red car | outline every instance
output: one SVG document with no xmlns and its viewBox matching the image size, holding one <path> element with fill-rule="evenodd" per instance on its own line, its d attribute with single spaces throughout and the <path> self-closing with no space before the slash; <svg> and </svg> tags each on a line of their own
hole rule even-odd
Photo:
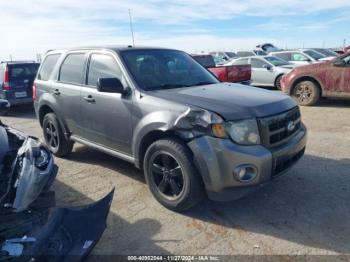
<svg viewBox="0 0 350 262">
<path fill-rule="evenodd" d="M 192 57 L 203 66 L 208 70 L 214 74 L 220 81 L 225 82 L 230 82 L 246 84 L 250 84 L 251 76 L 251 65 L 247 64 L 224 66 L 226 65 L 216 66 L 215 62 L 212 56 L 204 54 L 194 55 L 193 53 Z"/>
<path fill-rule="evenodd" d="M 281 81 L 282 90 L 293 97 L 301 105 L 310 106 L 308 105 L 313 105 L 318 101 L 320 97 L 350 97 L 350 53 L 348 53 L 329 61 L 297 67 L 283 77 Z"/>
</svg>

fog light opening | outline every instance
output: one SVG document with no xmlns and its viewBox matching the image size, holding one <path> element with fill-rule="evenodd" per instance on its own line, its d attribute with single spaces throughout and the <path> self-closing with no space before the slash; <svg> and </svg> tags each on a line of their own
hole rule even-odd
<svg viewBox="0 0 350 262">
<path fill-rule="evenodd" d="M 243 183 L 248 183 L 254 180 L 257 176 L 258 172 L 256 167 L 252 165 L 242 165 L 235 168 L 233 173 L 236 180 Z"/>
</svg>

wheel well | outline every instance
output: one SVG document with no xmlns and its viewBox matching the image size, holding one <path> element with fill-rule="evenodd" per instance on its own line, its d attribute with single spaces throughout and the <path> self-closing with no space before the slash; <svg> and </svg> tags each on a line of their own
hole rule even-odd
<svg viewBox="0 0 350 262">
<path fill-rule="evenodd" d="M 320 96 L 322 96 L 322 93 L 323 91 L 319 82 L 314 78 L 309 76 L 305 76 L 305 77 L 298 78 L 293 84 L 291 91 L 291 95 L 293 91 L 297 84 L 303 81 L 311 81 L 318 87 L 320 92 Z"/>
<path fill-rule="evenodd" d="M 145 136 L 143 138 L 141 142 L 139 147 L 138 156 L 136 164 L 137 167 L 142 169 L 143 167 L 143 160 L 146 152 L 150 145 L 156 141 L 163 138 L 169 138 L 182 139 L 173 131 L 165 131 L 155 130 L 157 131 L 152 131 Z"/>
<path fill-rule="evenodd" d="M 39 121 L 41 126 L 42 126 L 43 120 L 45 115 L 49 113 L 53 113 L 54 112 L 49 106 L 45 105 L 43 106 L 39 109 Z"/>
</svg>

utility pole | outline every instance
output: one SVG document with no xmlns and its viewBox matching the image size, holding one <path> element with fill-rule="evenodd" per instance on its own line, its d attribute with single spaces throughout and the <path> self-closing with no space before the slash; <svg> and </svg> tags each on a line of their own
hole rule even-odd
<svg viewBox="0 0 350 262">
<path fill-rule="evenodd" d="M 131 12 L 130 8 L 128 11 L 129 11 L 130 28 L 132 40 L 133 46 L 135 46 L 134 36 L 133 27 Z"/>
<path fill-rule="evenodd" d="M 12 55 L 10 53 L 9 58 L 10 56 L 10 60 L 12 63 L 13 59 L 12 61 Z"/>
</svg>

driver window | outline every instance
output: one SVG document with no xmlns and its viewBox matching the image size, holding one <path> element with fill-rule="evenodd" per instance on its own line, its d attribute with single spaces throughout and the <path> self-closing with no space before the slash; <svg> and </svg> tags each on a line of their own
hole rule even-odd
<svg viewBox="0 0 350 262">
<path fill-rule="evenodd" d="M 90 60 L 90 62 L 88 72 L 87 83 L 89 86 L 93 86 L 96 87 L 98 79 L 101 78 L 115 78 L 122 79 L 122 74 L 118 64 L 117 63 L 113 57 L 108 55 L 102 54 L 92 54 Z"/>
<path fill-rule="evenodd" d="M 252 68 L 263 68 L 266 63 L 258 59 L 252 58 L 251 60 L 251 64 Z"/>
</svg>

